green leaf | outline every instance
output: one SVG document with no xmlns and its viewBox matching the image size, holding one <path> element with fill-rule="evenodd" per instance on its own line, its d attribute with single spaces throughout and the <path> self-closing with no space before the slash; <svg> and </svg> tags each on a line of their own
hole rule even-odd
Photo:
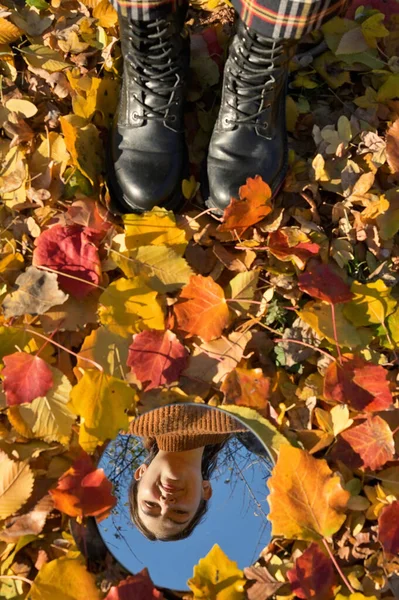
<svg viewBox="0 0 399 600">
<path fill-rule="evenodd" d="M 25 0 L 25 2 L 27 6 L 36 8 L 39 10 L 47 10 L 49 7 L 49 3 L 44 0 Z"/>
</svg>

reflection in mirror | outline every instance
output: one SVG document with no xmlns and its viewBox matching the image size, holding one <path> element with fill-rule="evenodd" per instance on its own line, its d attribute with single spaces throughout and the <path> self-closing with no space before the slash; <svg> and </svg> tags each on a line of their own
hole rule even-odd
<svg viewBox="0 0 399 600">
<path fill-rule="evenodd" d="M 146 566 L 155 585 L 177 590 L 187 590 L 187 580 L 193 575 L 193 566 L 217 544 L 241 568 L 252 564 L 270 539 L 266 485 L 272 466 L 269 454 L 255 434 L 239 421 L 222 410 L 199 404 L 180 404 L 163 407 L 146 413 L 133 421 L 130 435 L 120 435 L 108 445 L 98 465 L 114 485 L 118 503 L 108 518 L 98 523 L 100 533 L 112 554 L 129 572 L 136 573 Z"/>
</svg>

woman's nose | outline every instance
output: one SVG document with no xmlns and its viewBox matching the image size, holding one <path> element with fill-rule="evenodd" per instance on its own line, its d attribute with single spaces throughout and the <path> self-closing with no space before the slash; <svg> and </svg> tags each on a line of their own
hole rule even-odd
<svg viewBox="0 0 399 600">
<path fill-rule="evenodd" d="M 163 500 L 165 504 L 172 504 L 176 502 L 176 500 L 173 494 L 172 493 L 168 493 L 164 491 L 161 494 L 161 500 Z"/>
</svg>

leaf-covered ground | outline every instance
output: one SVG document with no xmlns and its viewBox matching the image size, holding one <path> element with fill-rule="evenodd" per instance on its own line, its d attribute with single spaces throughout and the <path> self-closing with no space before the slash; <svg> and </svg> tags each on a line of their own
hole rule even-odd
<svg viewBox="0 0 399 600">
<path fill-rule="evenodd" d="M 79 520 L 91 515 L 103 518 L 115 503 L 109 483 L 95 465 L 104 445 L 141 412 L 174 401 L 204 401 L 228 409 L 255 425 L 277 458 L 268 489 L 273 538 L 257 563 L 241 572 L 217 546 L 195 566 L 189 585 L 195 598 L 344 600 L 391 599 L 398 595 L 399 549 L 399 416 L 397 391 L 399 339 L 399 3 L 395 0 L 353 0 L 346 19 L 335 18 L 303 43 L 292 63 L 287 113 L 290 170 L 281 194 L 272 202 L 267 185 L 256 177 L 245 182 L 220 223 L 204 212 L 197 181 L 216 113 L 221 73 L 231 29 L 232 10 L 217 0 L 196 0 L 187 17 L 192 39 L 192 71 L 185 122 L 193 177 L 182 183 L 187 203 L 178 216 L 158 208 L 144 215 L 112 215 L 104 174 L 104 151 L 120 85 L 121 61 L 116 14 L 106 0 L 4 0 L 0 6 L 1 137 L 0 344 L 2 390 L 0 400 L 0 597 L 9 599 L 106 600 L 164 597 L 150 583 L 147 572 L 128 576 L 109 559 L 89 564 L 69 533 L 69 516 Z"/>
</svg>

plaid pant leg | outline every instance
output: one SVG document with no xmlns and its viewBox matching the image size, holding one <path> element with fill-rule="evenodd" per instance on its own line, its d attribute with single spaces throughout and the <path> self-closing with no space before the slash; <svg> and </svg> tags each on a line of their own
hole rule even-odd
<svg viewBox="0 0 399 600">
<path fill-rule="evenodd" d="M 299 39 L 313 30 L 320 28 L 323 23 L 346 9 L 349 0 L 232 0 L 235 9 L 243 22 L 262 36 L 275 39 Z"/>
<path fill-rule="evenodd" d="M 110 0 L 114 7 L 120 15 L 129 17 L 131 19 L 137 21 L 151 21 L 160 18 L 164 18 L 169 14 L 178 10 L 179 8 L 188 6 L 188 0 Z"/>
</svg>

